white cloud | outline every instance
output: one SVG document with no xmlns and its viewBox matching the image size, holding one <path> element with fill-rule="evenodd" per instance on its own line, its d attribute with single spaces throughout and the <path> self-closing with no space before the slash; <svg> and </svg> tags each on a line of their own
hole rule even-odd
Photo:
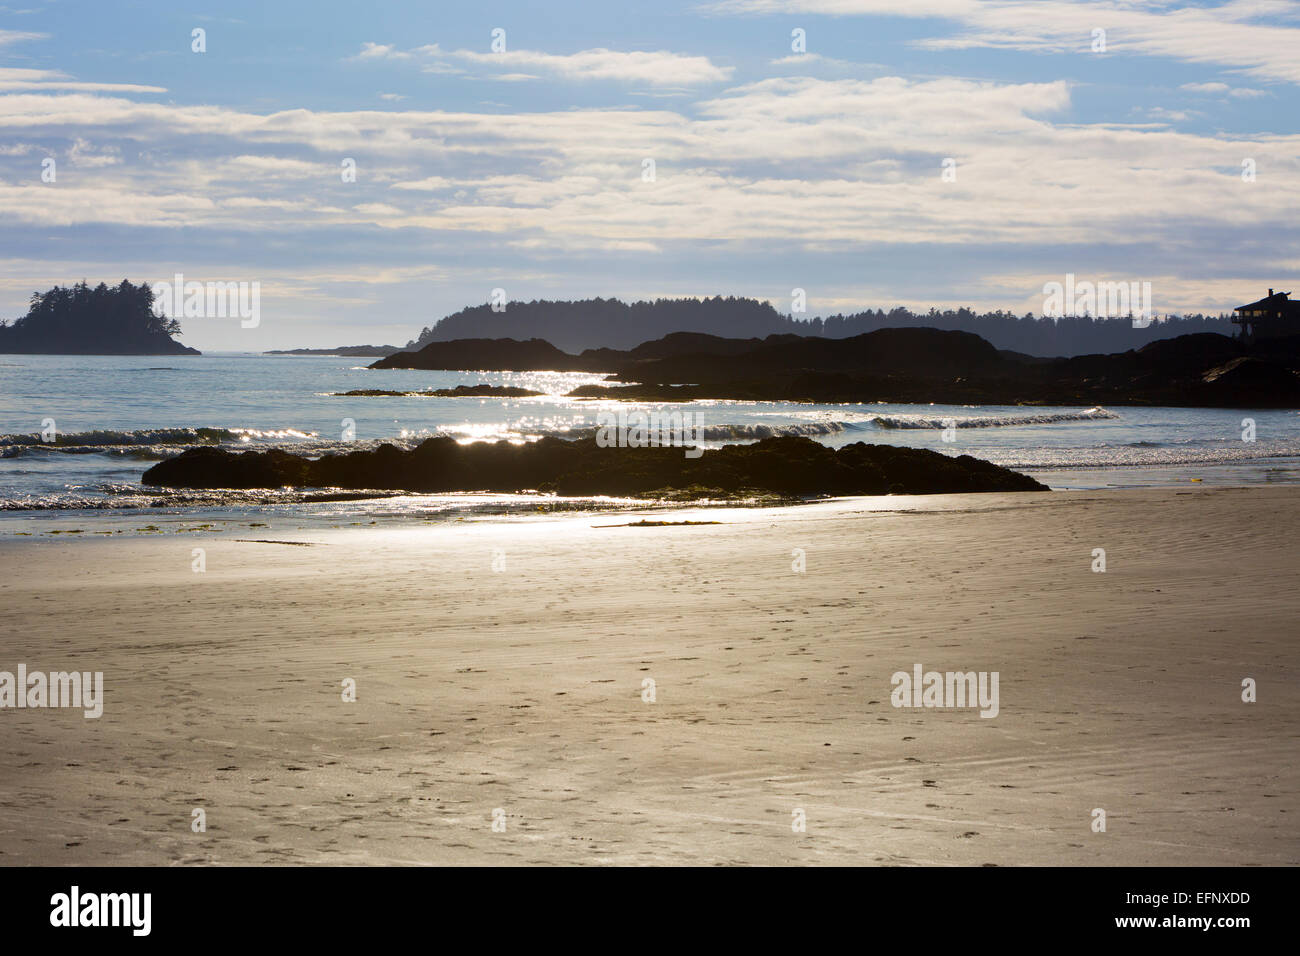
<svg viewBox="0 0 1300 956">
<path fill-rule="evenodd" d="M 1257 89 L 1241 87 L 1234 88 L 1225 83 L 1219 82 L 1205 82 L 1203 83 L 1190 83 L 1182 84 L 1179 89 L 1189 93 L 1208 95 L 1224 95 L 1234 98 L 1244 99 L 1265 97 L 1273 95 L 1267 91 Z"/>
<path fill-rule="evenodd" d="M 22 31 L 13 31 L 0 29 L 0 47 L 18 43 L 49 38 L 47 34 L 34 32 Z"/>
<path fill-rule="evenodd" d="M 83 82 L 73 80 L 61 72 L 26 68 L 0 68 L 0 92 L 27 90 L 63 90 L 87 92 L 148 93 L 160 93 L 167 92 L 166 88 L 149 85 Z"/>
<path fill-rule="evenodd" d="M 480 65 L 504 64 L 549 72 L 574 80 L 608 80 L 664 86 L 691 86 L 725 81 L 733 74 L 732 68 L 715 66 L 707 57 L 682 55 L 664 51 L 646 52 L 634 51 L 626 52 L 603 49 L 591 49 L 568 55 L 556 55 L 524 50 L 493 53 L 458 51 L 452 55 L 462 60 Z"/>
<path fill-rule="evenodd" d="M 1157 106 L 1144 109 L 1144 113 L 1154 119 L 1166 122 L 1183 122 L 1194 116 L 1201 115 L 1195 111 L 1179 110 L 1172 110 L 1162 107 Z"/>
<path fill-rule="evenodd" d="M 654 86 L 694 86 L 722 82 L 732 77 L 733 68 L 716 66 L 707 57 L 678 54 L 668 51 L 618 51 L 599 48 L 561 55 L 529 50 L 513 50 L 497 53 L 466 50 L 443 51 L 437 44 L 427 45 L 405 52 L 372 43 L 364 43 L 361 52 L 353 59 L 403 59 L 420 58 L 424 72 L 460 73 L 464 71 L 464 65 L 471 65 L 490 72 L 497 71 L 495 78 L 502 80 L 535 79 L 539 73 L 576 81 L 606 81 L 648 84 Z"/>
<path fill-rule="evenodd" d="M 77 137 L 68 151 L 68 159 L 73 165 L 84 168 L 91 168 L 115 165 L 121 162 L 120 150 L 115 146 L 109 146 L 97 147 L 85 139 Z"/>
<path fill-rule="evenodd" d="M 403 215 L 403 211 L 391 205 L 380 203 L 364 203 L 353 207 L 357 212 L 363 214 L 366 218 L 375 217 L 389 219 Z"/>
<path fill-rule="evenodd" d="M 454 181 L 441 177 L 429 177 L 424 180 L 394 183 L 390 188 L 411 191 L 434 191 L 446 189 L 455 185 Z"/>
<path fill-rule="evenodd" d="M 395 59 L 400 60 L 411 59 L 412 53 L 404 52 L 391 45 L 385 45 L 367 41 L 362 44 L 362 49 L 351 59 L 360 60 L 384 60 Z"/>
<path fill-rule="evenodd" d="M 1128 238 L 1154 248 L 1197 241 L 1209 246 L 1247 226 L 1260 235 L 1292 228 L 1300 199 L 1300 136 L 1235 137 L 1178 132 L 1165 123 L 1144 127 L 1073 123 L 1067 82 L 1005 84 L 955 79 L 823 79 L 785 76 L 737 86 L 679 112 L 666 108 L 542 112 L 350 111 L 291 110 L 264 115 L 218 107 L 163 104 L 79 93 L 0 95 L 0 142 L 44 143 L 81 137 L 126 155 L 143 141 L 159 158 L 77 171 L 48 186 L 22 157 L 14 157 L 12 178 L 0 162 L 0 224 L 51 227 L 87 224 L 345 236 L 354 227 L 405 228 L 506 244 L 521 254 L 542 249 L 665 250 L 678 242 L 780 243 L 793 247 L 850 250 L 870 244 L 1025 248 L 1096 244 L 1119 250 Z M 342 155 L 358 159 L 357 182 L 341 183 L 337 166 Z M 1257 182 L 1242 182 L 1241 161 L 1249 156 L 1259 164 Z M 957 182 L 943 182 L 940 163 L 949 156 L 957 161 Z M 640 179 L 644 157 L 656 159 L 656 181 Z"/>
<path fill-rule="evenodd" d="M 251 175 L 262 177 L 271 176 L 285 176 L 295 178 L 319 176 L 327 170 L 332 174 L 336 174 L 337 167 L 332 166 L 328 167 L 323 163 L 281 157 L 244 154 L 232 157 L 225 161 L 231 175 L 245 178 Z"/>
<path fill-rule="evenodd" d="M 933 50 L 992 48 L 1039 52 L 1088 52 L 1096 27 L 1107 31 L 1107 53 L 1161 57 L 1226 67 L 1266 80 L 1300 83 L 1300 29 L 1263 22 L 1267 19 L 1300 19 L 1297 4 L 1278 0 L 1233 0 L 1213 6 L 1174 7 L 1165 0 L 903 0 L 726 0 L 703 8 L 715 14 L 809 14 L 839 16 L 935 17 L 958 22 L 964 29 L 955 35 L 922 39 L 916 45 Z"/>
<path fill-rule="evenodd" d="M 805 53 L 801 54 L 793 54 L 769 61 L 769 65 L 778 66 L 798 66 L 802 67 L 817 66 L 830 67 L 838 69 L 884 69 L 880 64 L 868 63 L 860 63 L 829 57 L 816 53 Z"/>
</svg>

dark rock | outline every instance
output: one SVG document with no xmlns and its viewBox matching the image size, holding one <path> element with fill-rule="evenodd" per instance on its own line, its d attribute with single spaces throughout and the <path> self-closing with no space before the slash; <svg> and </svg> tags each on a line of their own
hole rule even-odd
<svg viewBox="0 0 1300 956">
<path fill-rule="evenodd" d="M 373 450 L 326 456 L 313 460 L 279 451 L 239 453 L 210 448 L 192 449 L 148 469 L 142 480 L 145 485 L 208 488 L 277 487 L 281 486 L 392 489 L 421 492 L 542 490 L 565 495 L 648 495 L 658 492 L 720 489 L 729 494 L 767 494 L 799 496 L 911 493 L 915 494 L 1047 490 L 1032 478 L 968 456 L 950 457 L 932 451 L 859 443 L 836 450 L 803 437 L 770 438 L 751 445 L 729 445 L 689 459 L 682 448 L 600 448 L 593 439 L 566 441 L 551 436 L 523 446 L 505 442 L 460 444 L 448 437 L 430 438 L 408 452 L 386 443 Z"/>
<path fill-rule="evenodd" d="M 166 484 L 173 487 L 246 488 L 274 488 L 286 486 L 302 487 L 309 486 L 308 473 L 309 460 L 277 449 L 264 452 L 252 451 L 237 453 L 211 447 L 192 448 L 178 456 L 162 462 L 147 471 L 142 481 L 146 484 Z M 166 481 L 151 481 L 149 477 L 161 468 L 166 472 Z"/>
<path fill-rule="evenodd" d="M 407 368 L 431 370 L 557 371 L 583 370 L 585 366 L 574 357 L 563 352 L 541 339 L 522 341 L 508 339 L 467 339 L 433 342 L 416 352 L 399 352 L 375 362 L 369 367 L 374 369 Z"/>
<path fill-rule="evenodd" d="M 1206 372 L 1202 375 L 1208 405 L 1218 406 L 1291 408 L 1300 405 L 1300 378 L 1283 366 L 1254 357 L 1241 356 Z"/>
<path fill-rule="evenodd" d="M 890 328 L 842 339 L 773 334 L 765 339 L 726 339 L 691 333 L 677 333 L 625 352 L 605 348 L 570 357 L 540 340 L 472 340 L 433 343 L 418 353 L 393 356 L 371 367 L 538 369 L 543 368 L 611 372 L 610 380 L 624 384 L 611 387 L 589 385 L 573 390 L 570 397 L 668 401 L 703 399 L 837 403 L 910 403 L 1091 406 L 1100 404 L 1237 407 L 1300 407 L 1300 387 L 1282 372 L 1300 369 L 1300 338 L 1267 340 L 1249 347 L 1223 334 L 1203 333 L 1162 340 L 1122 353 L 1042 360 L 999 350 L 972 333 L 921 328 Z M 1205 374 L 1245 356 L 1265 364 L 1243 364 L 1239 373 L 1206 379 Z"/>
</svg>

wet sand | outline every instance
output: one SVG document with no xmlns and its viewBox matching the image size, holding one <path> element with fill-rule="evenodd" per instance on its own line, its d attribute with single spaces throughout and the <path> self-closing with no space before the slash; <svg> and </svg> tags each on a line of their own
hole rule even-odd
<svg viewBox="0 0 1300 956">
<path fill-rule="evenodd" d="M 853 499 L 792 508 L 648 514 L 653 521 L 721 521 L 715 525 L 610 528 L 642 517 L 597 515 L 332 531 L 251 530 L 238 536 L 168 535 L 128 539 L 10 538 L 0 541 L 0 669 L 103 671 L 104 716 L 85 720 L 80 710 L 0 709 L 0 864 L 720 864 L 1294 864 L 1300 861 L 1300 653 L 1296 652 L 1300 486 Z M 892 707 L 891 675 L 920 663 L 925 670 L 999 672 L 999 711 Z M 1258 703 L 1241 701 L 1243 678 L 1258 682 Z M 192 548 L 206 549 L 206 572 L 192 571 Z M 191 832 L 193 809 L 205 810 L 207 832 Z M 1092 572 L 1094 548 L 1106 549 L 1106 573 Z M 1106 810 L 1106 833 L 1092 832 L 1094 808 Z M 803 549 L 807 571 L 792 571 L 793 549 Z M 344 679 L 356 681 L 356 702 L 342 700 Z"/>
</svg>

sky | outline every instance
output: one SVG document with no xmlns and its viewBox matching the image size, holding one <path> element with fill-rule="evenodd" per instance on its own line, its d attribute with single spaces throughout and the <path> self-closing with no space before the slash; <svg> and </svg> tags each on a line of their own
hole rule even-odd
<svg viewBox="0 0 1300 956">
<path fill-rule="evenodd" d="M 746 295 L 791 312 L 793 289 L 803 289 L 808 317 L 906 305 L 1042 312 L 1044 283 L 1077 280 L 1150 282 L 1155 313 L 1229 309 L 1276 289 L 1300 291 L 1300 3 L 1295 0 L 731 0 L 647 3 L 238 0 L 187 7 L 185 0 L 21 0 L 0 6 L 0 319 L 20 317 L 32 292 L 60 283 L 170 280 L 260 283 L 259 324 L 212 317 L 184 319 L 184 343 L 209 351 L 404 343 L 440 318 L 504 290 L 508 300 Z"/>
</svg>

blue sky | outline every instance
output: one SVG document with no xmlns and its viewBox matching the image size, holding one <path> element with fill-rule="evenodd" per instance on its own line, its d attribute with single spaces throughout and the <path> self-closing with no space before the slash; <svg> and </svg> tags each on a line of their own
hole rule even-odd
<svg viewBox="0 0 1300 956">
<path fill-rule="evenodd" d="M 1151 282 L 1156 312 L 1228 307 L 1298 282 L 1300 225 L 1300 4 L 1287 0 L 1075 2 L 1071 0 L 724 0 L 708 4 L 232 2 L 190 8 L 167 2 L 20 1 L 0 9 L 0 317 L 20 316 L 30 293 L 57 282 L 186 279 L 260 282 L 262 323 L 253 330 L 223 319 L 188 319 L 183 340 L 204 350 L 404 342 L 438 319 L 503 287 L 511 299 L 737 294 L 765 298 L 787 312 L 792 288 L 806 289 L 809 315 L 930 304 L 1040 311 L 1043 284 L 1074 272 L 1080 279 Z M 192 52 L 193 29 L 206 30 L 206 52 Z M 343 159 L 356 160 L 356 182 L 342 181 Z M 792 50 L 792 30 L 805 31 L 806 53 Z M 42 182 L 44 159 L 55 160 L 55 182 Z M 505 51 L 491 49 L 495 28 L 505 30 Z M 955 160 L 955 181 L 943 179 L 943 160 Z"/>
</svg>

